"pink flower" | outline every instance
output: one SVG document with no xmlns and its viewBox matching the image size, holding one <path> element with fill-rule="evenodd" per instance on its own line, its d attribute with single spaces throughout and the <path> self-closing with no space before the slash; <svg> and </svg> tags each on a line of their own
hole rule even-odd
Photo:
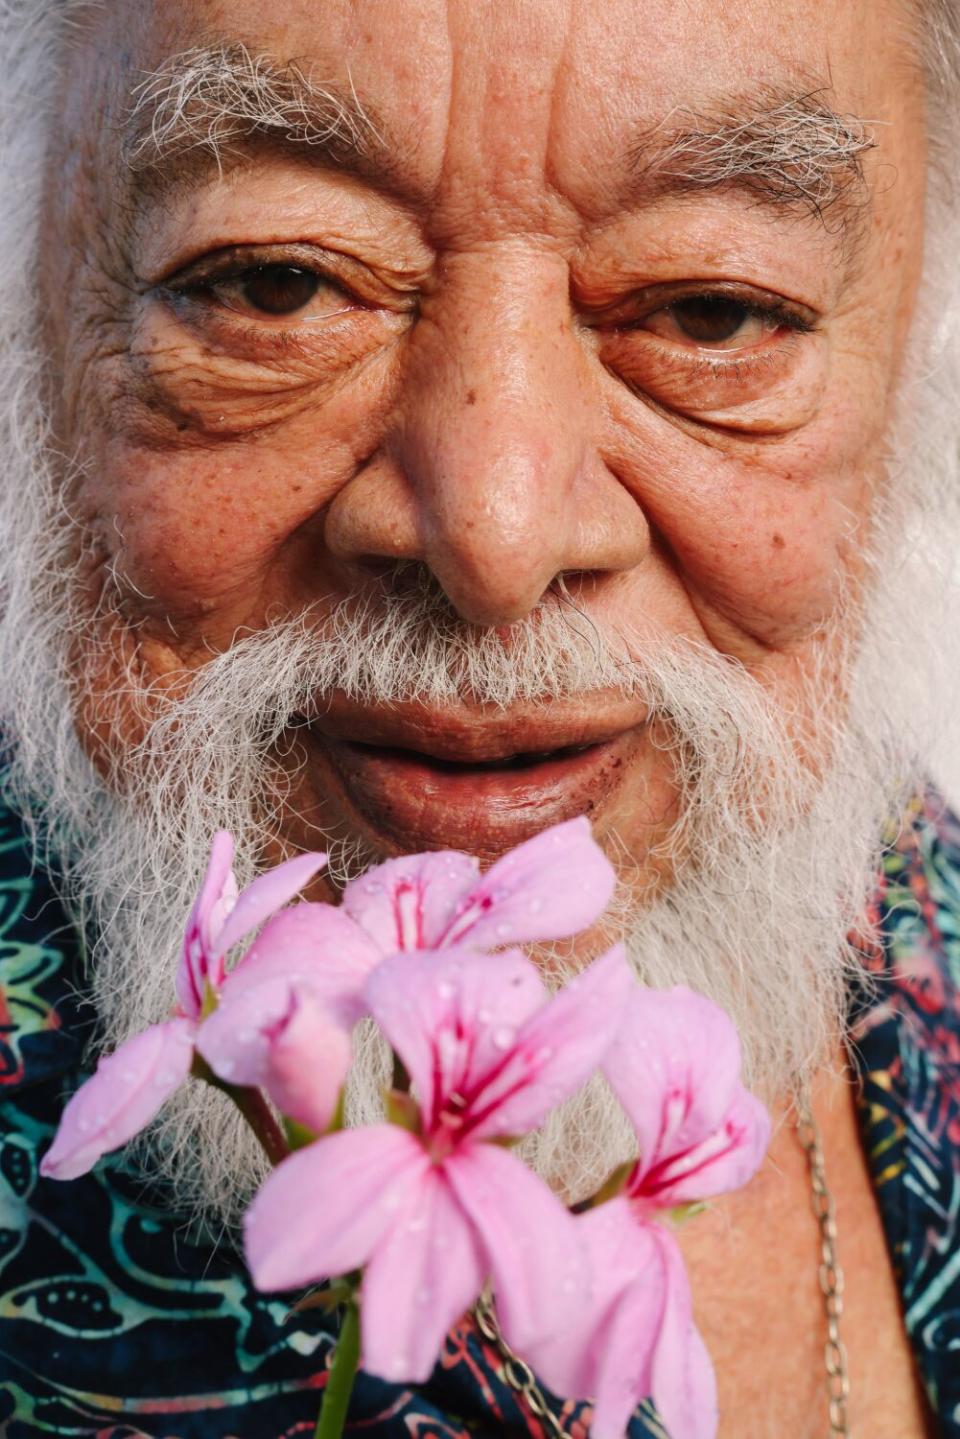
<svg viewBox="0 0 960 1439">
<path fill-rule="evenodd" d="M 229 1084 L 263 1088 L 283 1114 L 321 1133 L 333 1116 L 352 1058 L 351 1031 L 364 1012 L 362 997 L 364 982 L 383 957 L 373 940 L 341 910 L 328 905 L 300 903 L 271 919 L 222 987 L 220 1003 L 199 1029 L 196 1048 L 216 1075 Z"/>
<path fill-rule="evenodd" d="M 474 948 L 501 947 L 507 942 L 553 938 L 572 933 L 595 919 L 608 901 L 616 877 L 591 835 L 586 819 L 558 825 L 509 852 L 481 879 L 477 860 L 460 852 L 426 853 L 386 861 L 346 887 L 342 908 L 302 904 L 267 923 L 250 953 L 225 987 L 221 1004 L 201 1029 L 197 1047 L 213 1071 L 226 1082 L 264 1088 L 282 1112 L 320 1133 L 329 1123 L 351 1060 L 349 1032 L 363 1013 L 361 997 L 367 976 L 387 954 L 459 946 Z"/>
<path fill-rule="evenodd" d="M 179 1012 L 192 1019 L 199 1019 L 202 1010 L 207 986 L 217 993 L 225 981 L 225 957 L 231 948 L 297 895 L 326 862 L 325 854 L 308 853 L 283 863 L 257 878 L 239 896 L 232 866 L 234 843 L 230 833 L 221 830 L 214 836 L 206 875 L 186 926 L 182 956 L 175 983 Z"/>
<path fill-rule="evenodd" d="M 233 840 L 225 831 L 214 837 L 208 869 L 186 928 L 183 952 L 175 983 L 178 1007 L 171 1019 L 130 1038 L 111 1055 L 101 1059 L 93 1076 L 76 1091 L 66 1106 L 55 1138 L 40 1167 L 44 1177 L 69 1180 L 89 1171 L 103 1154 L 124 1144 L 151 1121 L 167 1099 L 190 1074 L 206 995 L 230 988 L 238 971 L 227 978 L 224 963 L 228 950 L 294 896 L 325 863 L 324 854 L 300 855 L 257 879 L 239 896 L 232 870 Z"/>
<path fill-rule="evenodd" d="M 371 935 L 384 954 L 414 950 L 439 950 L 456 944 L 483 950 L 570 936 L 589 926 L 604 911 L 615 886 L 615 873 L 593 838 L 586 818 L 578 818 L 552 827 L 508 852 L 481 877 L 477 860 L 460 852 L 438 852 L 406 856 L 383 863 L 346 887 L 342 909 Z"/>
<path fill-rule="evenodd" d="M 693 1322 L 690 1291 L 680 1250 L 672 1231 L 657 1219 L 658 1212 L 741 1187 L 757 1172 L 769 1141 L 770 1123 L 765 1107 L 740 1084 L 740 1046 L 730 1017 L 702 996 L 680 987 L 667 991 L 633 990 L 622 1028 L 603 1061 L 603 1070 L 636 1127 L 640 1156 L 620 1197 L 586 1212 L 577 1222 L 593 1279 L 591 1296 L 570 1328 L 534 1346 L 525 1356 L 552 1389 L 563 1394 L 596 1398 L 591 1434 L 597 1439 L 620 1439 L 638 1402 L 651 1395 L 668 1432 L 677 1439 L 712 1439 L 717 1425 L 715 1379 L 707 1352 Z"/>
<path fill-rule="evenodd" d="M 664 1209 L 692 1203 L 742 1187 L 758 1169 L 769 1143 L 770 1121 L 764 1105 L 741 1084 L 741 1052 L 736 1029 L 726 1012 L 700 994 L 679 985 L 666 991 L 635 988 L 621 1032 L 604 1060 L 603 1070 L 636 1129 L 640 1157 L 627 1185 L 631 1197 L 651 1209 Z"/>
<path fill-rule="evenodd" d="M 124 1144 L 150 1122 L 173 1091 L 187 1078 L 194 1058 L 194 1025 L 190 1020 L 179 1016 L 131 1037 L 112 1054 L 100 1059 L 94 1075 L 72 1095 L 63 1113 L 54 1141 L 39 1167 L 45 1177 L 69 1181 L 88 1172 L 105 1153 Z"/>
<path fill-rule="evenodd" d="M 617 947 L 550 1000 L 532 963 L 516 950 L 486 957 L 458 950 L 394 956 L 379 966 L 365 986 L 371 1013 L 408 1069 L 421 1112 L 418 1133 L 388 1123 L 327 1136 L 283 1162 L 265 1183 L 246 1216 L 246 1254 L 256 1285 L 265 1290 L 286 1289 L 364 1269 L 361 1306 L 364 1368 L 383 1378 L 425 1380 L 448 1331 L 492 1275 L 503 1332 L 522 1353 L 533 1339 L 568 1323 L 585 1281 L 575 1222 L 552 1192 L 497 1141 L 526 1132 L 583 1082 L 608 1049 L 634 981 Z"/>
</svg>

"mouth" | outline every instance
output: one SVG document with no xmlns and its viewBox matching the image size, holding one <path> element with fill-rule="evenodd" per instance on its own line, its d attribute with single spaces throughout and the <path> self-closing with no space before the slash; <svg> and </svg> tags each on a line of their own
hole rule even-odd
<svg viewBox="0 0 960 1439">
<path fill-rule="evenodd" d="M 599 718 L 562 712 L 560 706 L 521 716 L 438 715 L 419 710 L 327 714 L 306 726 L 309 747 L 323 773 L 318 777 L 327 796 L 335 801 L 350 829 L 360 829 L 381 852 L 406 852 L 451 847 L 493 856 L 551 824 L 583 814 L 596 818 L 620 783 L 644 725 L 644 716 L 605 713 Z"/>
<path fill-rule="evenodd" d="M 467 772 L 478 775 L 486 773 L 531 771 L 542 765 L 574 758 L 597 747 L 589 744 L 571 745 L 550 750 L 512 753 L 487 759 L 456 760 L 402 747 L 391 747 L 357 743 L 347 746 L 355 751 L 387 757 L 398 763 L 420 764 L 434 770 L 439 774 L 462 775 Z"/>
</svg>

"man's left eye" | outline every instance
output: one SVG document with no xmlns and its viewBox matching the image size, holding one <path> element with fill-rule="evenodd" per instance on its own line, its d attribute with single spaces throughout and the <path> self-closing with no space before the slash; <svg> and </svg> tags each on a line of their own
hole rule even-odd
<svg viewBox="0 0 960 1439">
<path fill-rule="evenodd" d="M 682 298 L 649 314 L 635 326 L 677 343 L 718 350 L 745 349 L 759 344 L 781 328 L 782 320 L 775 314 L 765 313 L 733 297 L 707 294 Z"/>
</svg>

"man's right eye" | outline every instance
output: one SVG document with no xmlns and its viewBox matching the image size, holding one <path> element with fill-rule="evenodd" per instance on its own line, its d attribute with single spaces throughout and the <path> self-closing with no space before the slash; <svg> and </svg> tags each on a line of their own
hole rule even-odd
<svg viewBox="0 0 960 1439">
<path fill-rule="evenodd" d="M 270 315 L 287 315 L 295 313 L 305 307 L 316 294 L 321 284 L 320 276 L 315 273 L 298 267 L 277 264 L 271 264 L 255 267 L 241 280 L 239 288 L 243 299 L 254 309 Z"/>
<path fill-rule="evenodd" d="M 234 267 L 219 274 L 215 272 L 174 287 L 178 293 L 200 302 L 216 304 L 251 319 L 269 322 L 295 317 L 297 324 L 328 319 L 357 307 L 357 302 L 336 281 L 317 270 L 282 262 L 269 262 L 241 268 Z"/>
</svg>

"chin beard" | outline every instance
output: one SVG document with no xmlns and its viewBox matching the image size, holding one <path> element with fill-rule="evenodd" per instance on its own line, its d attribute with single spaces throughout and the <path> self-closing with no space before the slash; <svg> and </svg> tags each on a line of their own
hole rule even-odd
<svg viewBox="0 0 960 1439">
<path fill-rule="evenodd" d="M 664 851 L 675 873 L 669 888 L 649 900 L 637 895 L 629 853 L 613 854 L 623 879 L 607 932 L 624 940 L 638 977 L 656 986 L 686 983 L 723 1005 L 740 1029 L 746 1080 L 765 1097 L 798 1097 L 843 1034 L 849 973 L 858 964 L 847 934 L 859 922 L 878 858 L 880 832 L 894 800 L 886 749 L 857 725 L 853 708 L 840 723 L 818 673 L 809 675 L 792 711 L 813 716 L 819 759 L 791 738 L 784 714 L 742 667 L 699 645 L 603 635 L 561 596 L 551 598 L 504 643 L 459 621 L 432 582 L 404 567 L 372 604 L 347 601 L 323 622 L 289 621 L 248 637 L 206 664 L 184 694 L 157 707 L 139 745 L 123 756 L 123 787 L 97 776 L 70 730 L 45 748 L 39 815 L 76 921 L 90 938 L 90 991 L 102 1022 L 98 1047 L 107 1050 L 169 1013 L 184 920 L 199 886 L 214 828 L 229 828 L 238 837 L 238 879 L 247 883 L 286 798 L 284 772 L 275 758 L 294 717 L 333 687 L 382 705 L 418 693 L 439 702 L 454 695 L 503 704 L 517 698 L 564 696 L 616 685 L 642 699 L 674 768 L 681 813 Z M 258 1144 L 224 1096 L 195 1081 L 177 1093 L 131 1154 L 146 1174 L 164 1176 L 173 1206 L 197 1219 L 233 1225 L 265 1170 Z M 635 1152 L 632 1128 L 598 1076 L 522 1144 L 520 1152 L 568 1202 L 585 1198 Z M 391 1057 L 372 1026 L 360 1026 L 347 1096 L 348 1123 L 377 1122 Z M 334 872 L 343 880 L 376 859 L 342 837 L 330 836 Z M 541 955 L 551 982 L 562 981 L 576 966 L 568 946 Z M 8 783 L 26 789 L 25 765 L 15 753 Z M 839 640 L 823 645 L 836 661 Z M 142 695 L 144 714 L 156 699 Z"/>
</svg>

